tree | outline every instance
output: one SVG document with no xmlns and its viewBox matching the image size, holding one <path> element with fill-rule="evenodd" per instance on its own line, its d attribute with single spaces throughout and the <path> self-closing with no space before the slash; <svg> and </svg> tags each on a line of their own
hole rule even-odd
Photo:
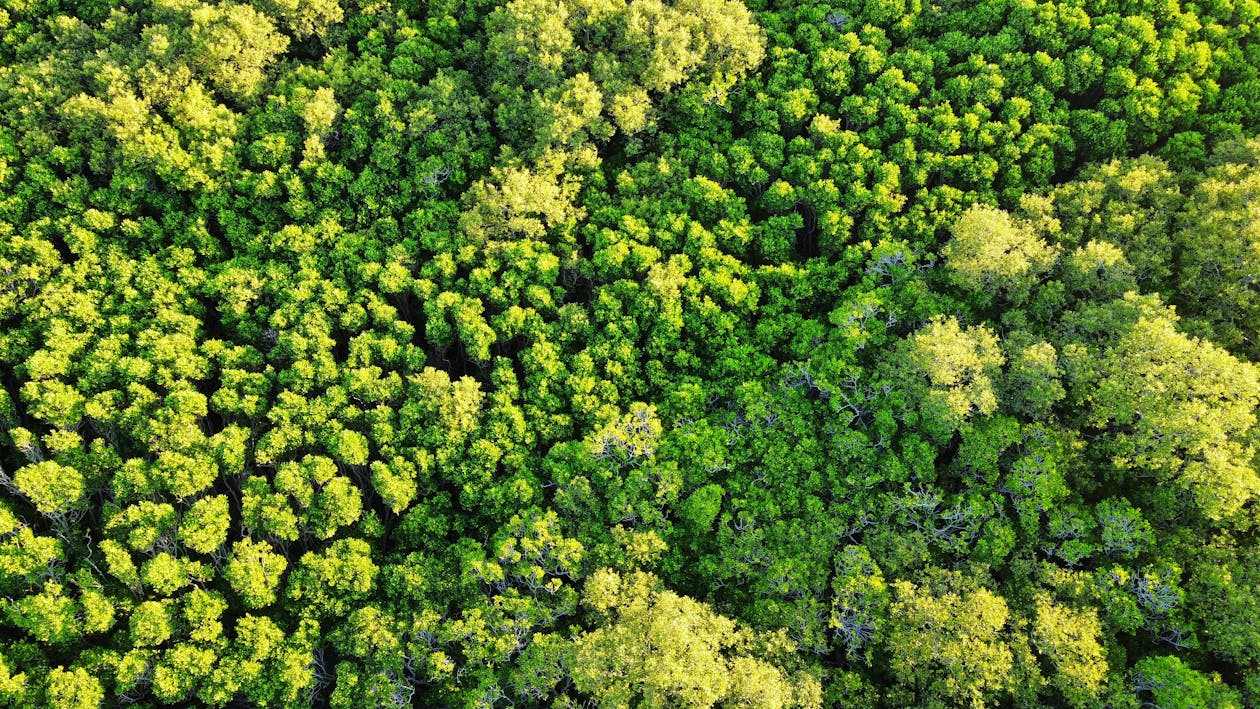
<svg viewBox="0 0 1260 709">
<path fill-rule="evenodd" d="M 722 487 L 716 484 L 708 484 L 694 491 L 683 500 L 678 507 L 678 513 L 680 517 L 695 534 L 706 534 L 711 531 L 714 523 L 720 511 L 724 491 Z"/>
<path fill-rule="evenodd" d="M 1131 680 L 1131 685 L 1138 697 L 1149 696 L 1156 705 L 1176 709 L 1202 707 L 1209 709 L 1224 709 L 1243 706 L 1238 692 L 1223 684 L 1217 676 L 1206 675 L 1188 666 L 1179 658 L 1172 656 L 1150 656 L 1136 663 Z"/>
<path fill-rule="evenodd" d="M 209 575 L 203 565 L 193 561 L 178 558 L 166 552 L 161 552 L 142 564 L 140 577 L 145 587 L 159 595 L 169 597 L 191 584 L 193 580 L 207 580 Z"/>
<path fill-rule="evenodd" d="M 1102 634 L 1102 627 L 1095 612 L 1091 610 L 1079 611 L 1054 602 L 1048 595 L 1043 594 L 1036 597 L 1036 614 L 1032 630 L 1033 643 L 1038 652 L 1049 659 L 1055 670 L 1049 680 L 1072 706 L 1095 706 L 1109 670 L 1103 647 L 1098 640 Z"/>
<path fill-rule="evenodd" d="M 740 652 L 756 642 L 733 621 L 716 614 L 698 602 L 663 589 L 659 579 L 639 571 L 624 578 L 607 568 L 591 576 L 582 600 L 586 606 L 608 619 L 607 624 L 575 640 L 571 672 L 576 687 L 606 706 L 620 706 L 635 701 L 651 706 L 711 707 L 721 701 L 746 702 L 762 706 L 821 706 L 821 698 L 816 680 L 802 673 L 791 674 L 763 659 Z"/>
<path fill-rule="evenodd" d="M 367 597 L 374 588 L 377 567 L 372 558 L 372 549 L 364 540 L 356 538 L 334 540 L 323 552 L 308 552 L 302 556 L 287 585 L 286 596 L 291 602 L 298 603 L 305 613 L 314 617 L 343 616 L 359 601 Z"/>
<path fill-rule="evenodd" d="M 58 666 L 49 673 L 48 678 L 46 705 L 58 709 L 71 709 L 79 707 L 99 707 L 104 700 L 104 692 L 99 681 L 81 666 L 68 670 Z"/>
<path fill-rule="evenodd" d="M 836 571 L 832 581 L 833 596 L 829 626 L 837 644 L 850 657 L 863 657 L 869 665 L 882 629 L 886 624 L 886 615 L 890 593 L 882 572 L 865 547 L 849 545 L 836 555 L 835 567 Z"/>
<path fill-rule="evenodd" d="M 1023 680 L 1017 671 L 1017 647 L 1012 646 L 1011 615 L 1006 601 L 959 572 L 930 569 L 921 585 L 899 580 L 892 584 L 893 599 L 889 608 L 890 626 L 885 639 L 891 671 L 898 682 L 922 705 L 958 704 L 979 707 L 1009 699 Z"/>
<path fill-rule="evenodd" d="M 178 531 L 179 541 L 190 549 L 201 554 L 211 554 L 221 548 L 226 541 L 231 518 L 227 496 L 222 495 L 213 495 L 196 500 L 183 514 Z"/>
<path fill-rule="evenodd" d="M 1062 373 L 1059 368 L 1058 351 L 1051 343 L 1039 340 L 1029 333 L 1016 331 L 1007 335 L 1002 342 L 1002 347 L 1007 363 L 1007 368 L 1001 380 L 1001 406 L 1005 410 L 1033 421 L 1046 419 L 1055 405 L 1067 396 L 1062 383 Z"/>
<path fill-rule="evenodd" d="M 24 672 L 13 673 L 7 661 L 0 653 L 0 696 L 10 703 L 17 704 L 27 698 L 27 678 Z"/>
<path fill-rule="evenodd" d="M 494 556 L 487 558 L 471 557 L 466 561 L 470 575 L 492 588 L 501 591 L 514 587 L 537 597 L 542 592 L 555 597 L 557 605 L 563 609 L 566 604 L 565 598 L 574 594 L 565 585 L 563 579 L 579 577 L 583 552 L 582 544 L 561 535 L 559 516 L 553 510 L 542 513 L 536 510 L 528 510 L 523 514 L 515 514 L 496 536 L 492 546 Z"/>
<path fill-rule="evenodd" d="M 189 638 L 196 642 L 211 644 L 217 643 L 221 638 L 223 627 L 221 620 L 223 614 L 227 609 L 228 605 L 221 595 L 215 592 L 195 589 L 183 597 L 183 617 L 189 630 Z"/>
<path fill-rule="evenodd" d="M 580 184 L 565 172 L 565 157 L 558 153 L 549 153 L 530 166 L 511 166 L 493 169 L 490 180 L 479 181 L 464 195 L 465 210 L 460 219 L 461 230 L 469 237 L 479 242 L 494 239 L 525 238 L 541 239 L 553 231 L 565 232 L 572 229 L 586 212 L 574 203 Z"/>
<path fill-rule="evenodd" d="M 291 32 L 296 39 L 303 40 L 311 36 L 324 37 L 332 26 L 341 22 L 344 18 L 344 12 L 338 0 L 267 0 L 263 6 L 279 20 L 280 24 Z"/>
<path fill-rule="evenodd" d="M 0 588 L 8 589 L 32 585 L 56 566 L 66 562 L 64 543 L 57 538 L 37 535 L 28 525 L 19 525 L 17 517 L 11 517 L 8 521 L 8 530 L 0 534 L 3 540 L 0 544 Z M 5 510 L 0 506 L 0 521 L 5 517 Z"/>
<path fill-rule="evenodd" d="M 941 252 L 951 272 L 951 280 L 968 291 L 974 302 L 982 304 L 996 298 L 1019 304 L 1025 300 L 1042 275 L 1054 265 L 1058 257 L 1057 249 L 1043 242 L 1028 225 L 1014 219 L 1004 211 L 981 205 L 974 205 L 958 218 L 951 230 L 951 239 Z"/>
<path fill-rule="evenodd" d="M 279 492 L 288 494 L 295 502 L 300 515 L 299 524 L 303 529 L 317 538 L 325 540 L 335 535 L 340 528 L 358 522 L 362 512 L 362 503 L 359 491 L 348 477 L 337 475 L 337 468 L 334 462 L 326 458 L 307 456 L 302 461 L 285 463 L 278 467 L 274 480 L 274 487 Z"/>
<path fill-rule="evenodd" d="M 64 646 L 81 637 L 85 631 L 83 610 L 63 584 L 51 581 L 43 583 L 39 592 L 26 595 L 7 605 L 4 610 L 8 623 L 42 643 L 55 646 Z"/>
<path fill-rule="evenodd" d="M 574 50 L 572 34 L 567 26 L 569 18 L 566 5 L 544 2 L 540 0 L 514 0 L 489 15 L 486 22 L 488 33 L 486 51 L 496 78 L 503 86 L 533 88 L 556 83 L 567 59 Z"/>
<path fill-rule="evenodd" d="M 39 512 L 49 517 L 62 518 L 79 502 L 86 492 L 84 478 L 76 469 L 52 461 L 45 461 L 31 465 L 25 466 L 14 473 L 12 483 L 22 495 L 31 501 Z"/>
<path fill-rule="evenodd" d="M 248 5 L 226 3 L 219 5 L 201 5 L 190 12 L 191 24 L 189 31 L 191 64 L 202 73 L 215 88 L 233 100 L 246 101 L 255 97 L 262 91 L 268 66 L 287 49 L 290 40 L 276 32 L 271 20 Z"/>
<path fill-rule="evenodd" d="M 247 613 L 236 620 L 233 639 L 229 647 L 223 650 L 208 679 L 202 683 L 198 696 L 200 700 L 215 706 L 223 706 L 242 696 L 255 703 L 291 706 L 310 704 L 311 691 L 318 688 L 319 675 L 324 671 L 320 654 L 316 652 L 320 628 L 312 621 L 302 621 L 287 632 L 268 618 Z"/>
<path fill-rule="evenodd" d="M 153 669 L 152 688 L 155 697 L 166 703 L 174 703 L 184 700 L 196 691 L 197 687 L 212 671 L 216 656 L 215 650 L 184 643 L 179 643 L 164 653 Z"/>
<path fill-rule="evenodd" d="M 1188 608 L 1205 639 L 1204 644 L 1218 656 L 1240 667 L 1250 667 L 1260 660 L 1260 624 L 1255 620 L 1260 609 L 1260 559 L 1248 545 L 1239 543 L 1223 535 L 1197 551 L 1197 557 L 1192 566 L 1186 594 Z"/>
<path fill-rule="evenodd" d="M 561 147 L 579 145 L 587 141 L 587 133 L 603 132 L 599 120 L 603 108 L 604 100 L 600 90 L 587 74 L 581 73 L 556 86 L 540 96 L 536 109 L 544 117 L 538 121 L 544 126 L 542 133 L 546 137 L 545 144 Z"/>
<path fill-rule="evenodd" d="M 269 544 L 248 539 L 234 542 L 229 560 L 222 575 L 247 608 L 262 608 L 275 602 L 288 563 L 284 557 L 274 552 Z"/>
<path fill-rule="evenodd" d="M 1073 293 L 1085 299 L 1099 301 L 1118 298 L 1131 291 L 1136 291 L 1138 287 L 1135 270 L 1119 247 L 1107 242 L 1090 241 L 1084 245 L 1074 250 L 1064 258 L 1062 264 L 1064 285 Z"/>
<path fill-rule="evenodd" d="M 1248 438 L 1255 425 L 1254 408 L 1260 397 L 1260 381 L 1253 366 L 1235 358 L 1211 344 L 1185 336 L 1176 330 L 1177 316 L 1156 298 L 1129 293 L 1121 300 L 1105 305 L 1090 306 L 1065 318 L 1065 330 L 1079 332 L 1063 351 L 1072 375 L 1070 389 L 1073 403 L 1083 408 L 1082 424 L 1107 432 L 1097 447 L 1117 469 L 1150 476 L 1161 483 L 1170 483 L 1189 492 L 1198 508 L 1211 520 L 1223 520 L 1235 514 L 1260 491 L 1260 480 L 1250 463 L 1254 453 Z"/>
<path fill-rule="evenodd" d="M 168 599 L 160 601 L 146 601 L 138 604 L 133 610 L 128 621 L 131 641 L 135 647 L 158 647 L 170 640 L 175 631 L 175 619 L 172 601 Z"/>
<path fill-rule="evenodd" d="M 274 491 L 266 478 L 259 476 L 252 476 L 241 485 L 241 516 L 243 525 L 251 535 L 264 536 L 283 546 L 287 542 L 296 541 L 300 535 L 297 516 L 283 494 Z"/>
<path fill-rule="evenodd" d="M 985 415 L 994 413 L 998 403 L 995 381 L 1005 360 L 999 348 L 997 337 L 986 326 L 973 326 L 963 329 L 955 317 L 936 316 L 915 333 L 898 348 L 898 357 L 891 366 L 893 381 L 906 388 L 920 404 L 923 427 L 936 438 L 947 436 L 976 414 Z"/>
<path fill-rule="evenodd" d="M 1153 530 L 1140 511 L 1132 506 L 1126 498 L 1108 498 L 1095 505 L 1095 515 L 1099 521 L 1102 547 L 1105 553 L 1114 558 L 1134 559 L 1153 545 L 1155 538 Z"/>
<path fill-rule="evenodd" d="M 1052 193 L 1054 214 L 1061 229 L 1057 238 L 1067 248 L 1083 247 L 1092 242 L 1111 244 L 1119 248 L 1133 266 L 1138 283 L 1145 289 L 1161 291 L 1169 284 L 1174 268 L 1173 221 L 1184 200 L 1173 173 L 1164 162 L 1156 158 L 1145 156 L 1130 160 L 1116 160 L 1084 169 L 1079 178 L 1063 185 Z"/>
<path fill-rule="evenodd" d="M 1256 216 L 1256 197 L 1260 192 L 1260 166 L 1253 164 L 1227 164 L 1210 168 L 1203 179 L 1195 185 L 1177 218 L 1178 229 L 1171 235 L 1179 255 L 1175 302 L 1182 307 L 1184 315 L 1204 319 L 1209 338 L 1220 346 L 1253 359 L 1260 353 L 1252 336 L 1260 326 L 1260 300 L 1254 285 L 1260 277 L 1260 220 Z M 1248 147 L 1254 151 L 1257 140 L 1253 139 Z"/>
</svg>

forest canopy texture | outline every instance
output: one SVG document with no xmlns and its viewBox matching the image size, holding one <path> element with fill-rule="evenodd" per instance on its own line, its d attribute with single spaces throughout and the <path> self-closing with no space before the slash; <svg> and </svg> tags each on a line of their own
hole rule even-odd
<svg viewBox="0 0 1260 709">
<path fill-rule="evenodd" d="M 2 0 L 0 29 L 0 706 L 78 709 L 97 706 L 326 707 L 1081 707 L 1223 709 L 1260 706 L 1260 189 L 1260 0 Z"/>
</svg>

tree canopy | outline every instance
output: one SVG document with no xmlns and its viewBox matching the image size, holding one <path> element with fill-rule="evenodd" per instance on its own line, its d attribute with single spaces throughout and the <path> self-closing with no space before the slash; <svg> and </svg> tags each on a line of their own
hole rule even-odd
<svg viewBox="0 0 1260 709">
<path fill-rule="evenodd" d="M 1080 0 L 498 0 L 13 0 L 0 7 L 0 637 L 0 705 L 19 707 L 168 706 L 365 707 L 1260 707 L 1260 50 L 1258 2 Z"/>
</svg>

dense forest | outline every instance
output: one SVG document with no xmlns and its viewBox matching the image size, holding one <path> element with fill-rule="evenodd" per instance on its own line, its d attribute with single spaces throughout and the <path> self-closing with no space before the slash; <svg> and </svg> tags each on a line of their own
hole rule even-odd
<svg viewBox="0 0 1260 709">
<path fill-rule="evenodd" d="M 1083 707 L 1216 709 L 1260 707 L 1260 0 L 2 0 L 0 29 L 0 706 L 80 709 L 93 706 L 329 707 Z"/>
</svg>

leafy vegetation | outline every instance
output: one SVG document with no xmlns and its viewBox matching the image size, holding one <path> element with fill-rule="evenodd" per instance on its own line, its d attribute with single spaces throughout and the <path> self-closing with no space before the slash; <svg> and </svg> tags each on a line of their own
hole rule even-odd
<svg viewBox="0 0 1260 709">
<path fill-rule="evenodd" d="M 1164 707 L 1260 707 L 1260 425 L 1260 47 L 1260 3 L 1103 0 L 513 0 L 499 4 L 468 0 L 10 0 L 0 10 L 0 592 L 0 704 L 22 707 L 201 705 L 331 706 Z"/>
</svg>

